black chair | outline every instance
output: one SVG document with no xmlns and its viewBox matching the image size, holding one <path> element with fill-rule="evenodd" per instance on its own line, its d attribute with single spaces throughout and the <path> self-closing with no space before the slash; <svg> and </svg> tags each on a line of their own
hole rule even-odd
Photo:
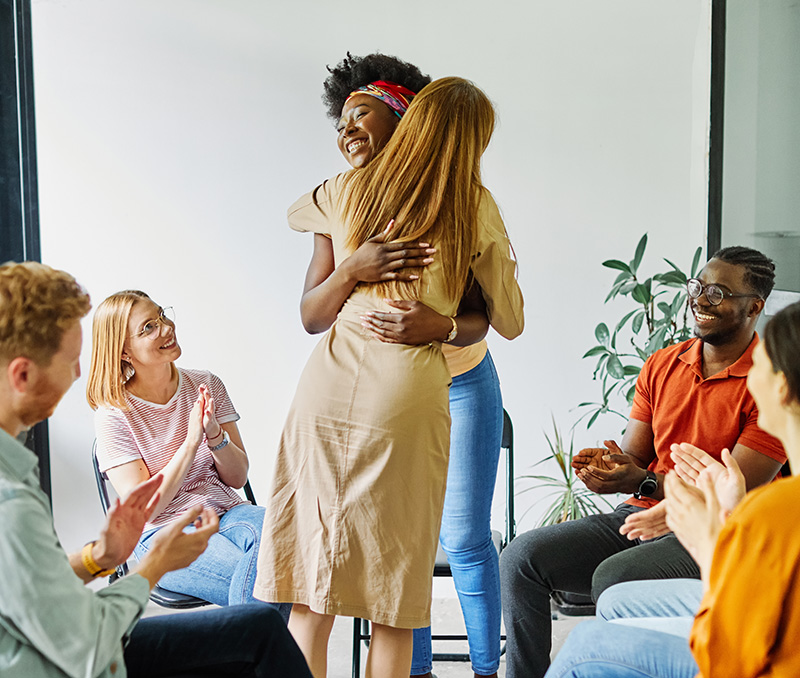
<svg viewBox="0 0 800 678">
<path fill-rule="evenodd" d="M 496 530 L 492 531 L 493 542 L 499 554 L 516 535 L 516 528 L 514 506 L 514 448 L 513 425 L 510 417 L 504 408 L 501 447 L 505 452 L 505 486 L 506 494 L 505 533 L 503 534 Z M 362 641 L 368 648 L 370 639 L 369 620 L 354 618 L 353 643 L 352 678 L 360 678 L 361 646 Z M 434 569 L 433 577 L 453 577 L 444 549 L 439 544 Z M 469 661 L 469 655 L 465 653 L 433 653 L 433 661 Z M 468 637 L 464 634 L 432 634 L 432 641 L 466 641 Z M 501 653 L 505 653 L 505 646 L 503 646 Z M 501 640 L 505 640 L 505 636 L 501 636 Z"/>
<path fill-rule="evenodd" d="M 174 592 L 157 585 L 150 594 L 150 599 L 159 606 L 172 609 L 188 609 L 200 607 L 212 604 L 207 601 L 190 595 Z M 108 478 L 106 474 L 100 471 L 97 455 L 95 441 L 92 448 L 92 462 L 99 495 L 104 514 L 108 513 L 111 503 L 108 490 Z M 109 579 L 110 583 L 128 573 L 128 567 L 126 562 L 116 567 L 116 571 Z M 254 494 L 248 480 L 243 489 L 246 497 L 252 504 L 256 505 Z"/>
</svg>

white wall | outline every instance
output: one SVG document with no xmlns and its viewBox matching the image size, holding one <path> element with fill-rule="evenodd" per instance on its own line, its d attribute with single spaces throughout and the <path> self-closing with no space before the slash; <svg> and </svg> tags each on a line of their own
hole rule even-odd
<svg viewBox="0 0 800 678">
<path fill-rule="evenodd" d="M 344 168 L 319 99 L 326 66 L 345 56 L 379 50 L 413 61 L 434 76 L 457 74 L 476 80 L 496 103 L 500 124 L 485 158 L 485 180 L 503 210 L 520 263 L 520 281 L 527 300 L 527 331 L 512 344 L 495 335 L 490 339 L 508 409 L 516 423 L 518 472 L 523 473 L 546 452 L 543 436 L 552 412 L 564 428 L 576 419 L 575 404 L 596 397 L 589 361 L 581 361 L 598 321 L 622 314 L 601 304 L 614 275 L 599 263 L 610 257 L 630 258 L 641 233 L 649 231 L 651 244 L 642 268 L 657 266 L 662 255 L 686 265 L 705 235 L 710 0 L 526 0 L 522 2 L 337 2 L 237 0 L 70 0 L 66 2 L 33 0 L 33 25 L 43 260 L 70 271 L 90 290 L 96 303 L 115 290 L 136 286 L 177 311 L 184 365 L 210 368 L 223 377 L 241 414 L 241 430 L 253 460 L 251 478 L 258 497 L 267 494 L 278 438 L 299 374 L 315 341 L 302 331 L 297 307 L 312 240 L 287 229 L 284 210 L 297 196 Z M 92 424 L 81 378 L 51 420 L 55 519 L 66 547 L 79 546 L 94 533 L 100 517 L 89 467 Z M 578 430 L 576 445 L 593 444 L 621 428 L 614 419 L 588 433 Z M 89 369 L 87 338 L 82 368 Z M 534 511 L 520 525 L 533 525 Z"/>
</svg>

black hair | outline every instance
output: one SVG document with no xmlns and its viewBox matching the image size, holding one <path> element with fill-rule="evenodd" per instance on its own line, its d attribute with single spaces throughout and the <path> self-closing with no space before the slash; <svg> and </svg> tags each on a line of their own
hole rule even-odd
<svg viewBox="0 0 800 678">
<path fill-rule="evenodd" d="M 329 118 L 337 123 L 340 118 L 343 105 L 351 92 L 374 81 L 383 80 L 400 84 L 417 94 L 423 87 L 431 82 L 430 76 L 422 73 L 418 67 L 393 56 L 375 53 L 362 57 L 352 56 L 348 50 L 346 57 L 334 67 L 326 66 L 330 74 L 323 83 L 324 91 L 322 97 Z"/>
<path fill-rule="evenodd" d="M 790 403 L 800 401 L 800 352 L 798 348 L 800 344 L 800 302 L 795 302 L 780 311 L 770 319 L 764 330 L 764 344 L 766 352 L 772 364 L 773 370 L 782 372 L 786 378 Z"/>
<path fill-rule="evenodd" d="M 720 249 L 710 259 L 718 259 L 727 263 L 742 266 L 746 269 L 744 281 L 748 286 L 764 300 L 766 300 L 774 287 L 775 275 L 775 263 L 761 252 L 747 247 L 739 246 L 731 246 Z"/>
</svg>

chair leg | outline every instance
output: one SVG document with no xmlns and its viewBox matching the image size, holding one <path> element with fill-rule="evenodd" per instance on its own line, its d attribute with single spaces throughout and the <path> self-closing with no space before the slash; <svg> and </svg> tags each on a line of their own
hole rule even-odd
<svg viewBox="0 0 800 678">
<path fill-rule="evenodd" d="M 357 618 L 354 618 L 353 644 L 352 657 L 352 678 L 360 678 L 360 668 L 361 658 L 360 654 L 361 644 L 361 619 Z"/>
</svg>

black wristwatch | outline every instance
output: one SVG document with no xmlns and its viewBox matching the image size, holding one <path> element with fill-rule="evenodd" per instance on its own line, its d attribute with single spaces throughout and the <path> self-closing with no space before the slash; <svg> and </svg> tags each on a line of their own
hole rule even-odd
<svg viewBox="0 0 800 678">
<path fill-rule="evenodd" d="M 658 490 L 658 483 L 656 475 L 652 470 L 646 470 L 646 476 L 640 484 L 638 490 L 634 492 L 634 497 L 639 500 L 643 497 L 650 497 Z"/>
</svg>

